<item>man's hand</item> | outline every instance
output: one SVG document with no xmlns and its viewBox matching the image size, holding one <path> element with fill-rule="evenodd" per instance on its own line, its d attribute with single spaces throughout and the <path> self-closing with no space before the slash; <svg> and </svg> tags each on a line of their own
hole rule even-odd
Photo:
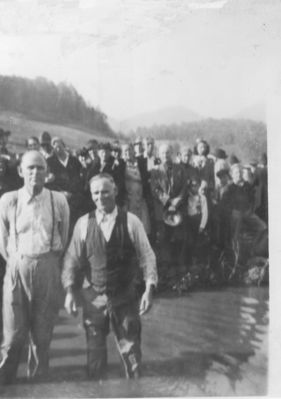
<svg viewBox="0 0 281 399">
<path fill-rule="evenodd" d="M 65 303 L 64 306 L 68 314 L 75 316 L 79 315 L 78 314 L 77 305 L 75 295 L 71 290 L 67 291 L 65 299 Z"/>
<path fill-rule="evenodd" d="M 141 299 L 140 305 L 139 314 L 142 315 L 148 312 L 152 306 L 153 298 L 152 287 L 150 284 L 146 289 Z"/>
</svg>

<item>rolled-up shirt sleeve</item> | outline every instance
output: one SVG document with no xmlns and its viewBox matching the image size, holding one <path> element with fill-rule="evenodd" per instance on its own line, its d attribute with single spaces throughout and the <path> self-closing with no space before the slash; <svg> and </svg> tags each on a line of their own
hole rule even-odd
<svg viewBox="0 0 281 399">
<path fill-rule="evenodd" d="M 156 287 L 158 282 L 158 276 L 156 264 L 156 258 L 154 253 L 151 247 L 143 225 L 141 221 L 134 215 L 128 211 L 128 229 L 130 237 L 135 247 L 136 251 L 138 257 L 139 265 L 143 271 L 145 281 L 147 286 L 150 284 Z"/>
<path fill-rule="evenodd" d="M 87 227 L 88 215 L 85 215 L 78 220 L 74 228 L 73 234 L 69 245 L 64 256 L 63 262 L 62 275 L 62 282 L 64 289 L 75 286 L 76 279 L 79 272 L 83 267 L 84 262 L 83 255 L 83 250 L 85 242 L 86 231 Z"/>
</svg>

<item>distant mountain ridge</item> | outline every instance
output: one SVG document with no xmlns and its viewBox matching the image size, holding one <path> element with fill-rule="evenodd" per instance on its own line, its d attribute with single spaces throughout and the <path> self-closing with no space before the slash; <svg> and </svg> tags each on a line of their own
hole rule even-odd
<svg viewBox="0 0 281 399">
<path fill-rule="evenodd" d="M 154 125 L 163 125 L 180 124 L 186 122 L 198 121 L 203 118 L 200 115 L 189 109 L 185 107 L 179 106 L 175 106 L 173 107 L 167 107 L 159 109 L 154 111 L 142 113 L 130 118 L 128 118 L 122 121 L 118 121 L 115 119 L 109 117 L 108 122 L 112 128 L 116 131 L 120 131 L 124 133 L 128 133 L 133 130 L 135 130 L 139 127 L 151 127 Z"/>
<path fill-rule="evenodd" d="M 246 119 L 255 121 L 260 122 L 264 122 L 265 124 L 267 119 L 266 116 L 266 103 L 264 102 L 259 102 L 243 109 L 238 113 L 233 116 L 234 119 Z"/>
</svg>

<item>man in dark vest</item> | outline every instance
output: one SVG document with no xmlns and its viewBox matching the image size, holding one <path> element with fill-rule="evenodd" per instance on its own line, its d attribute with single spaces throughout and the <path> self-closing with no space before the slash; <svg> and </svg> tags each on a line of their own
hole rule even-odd
<svg viewBox="0 0 281 399">
<path fill-rule="evenodd" d="M 127 378 L 137 378 L 140 373 L 141 351 L 141 327 L 140 316 L 148 311 L 152 304 L 152 292 L 157 283 L 157 277 L 156 260 L 141 222 L 135 215 L 117 208 L 116 201 L 117 190 L 113 177 L 104 173 L 94 176 L 90 181 L 90 186 L 92 198 L 96 205 L 96 210 L 83 216 L 77 221 L 69 247 L 65 255 L 62 277 L 63 285 L 66 291 L 65 308 L 69 314 L 77 314 L 77 293 L 82 294 L 83 318 L 87 341 L 87 367 L 89 377 L 96 379 L 103 378 L 106 371 L 107 359 L 106 338 L 109 332 L 110 324 L 116 338 L 117 346 L 123 361 Z M 139 303 L 137 286 L 141 275 L 140 270 L 144 276 L 145 288 Z"/>
</svg>

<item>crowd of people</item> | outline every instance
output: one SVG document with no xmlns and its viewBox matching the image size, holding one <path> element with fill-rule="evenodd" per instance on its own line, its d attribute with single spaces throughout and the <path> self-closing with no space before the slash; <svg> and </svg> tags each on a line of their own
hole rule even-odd
<svg viewBox="0 0 281 399">
<path fill-rule="evenodd" d="M 155 287 L 173 289 L 184 282 L 189 285 L 200 265 L 199 279 L 212 276 L 223 282 L 226 277 L 226 264 L 229 268 L 228 278 L 246 265 L 249 259 L 256 257 L 268 258 L 268 240 L 267 159 L 264 153 L 260 160 L 242 164 L 235 155 L 228 156 L 223 148 L 219 148 L 212 152 L 206 140 L 200 138 L 192 146 L 185 146 L 175 153 L 172 144 L 161 143 L 157 149 L 153 137 L 137 138 L 130 143 L 89 141 L 86 146 L 78 151 L 68 148 L 60 137 L 53 137 L 47 132 L 27 139 L 25 152 L 21 155 L 10 153 L 7 148 L 7 132 L 0 130 L 0 216 L 1 288 L 5 274 L 3 301 L 3 341 L 1 349 L 0 380 L 9 381 L 15 378 L 24 339 L 29 332 L 29 375 L 33 376 L 48 369 L 48 351 L 59 306 L 59 290 L 60 278 L 66 293 L 65 306 L 70 315 L 77 312 L 77 291 L 83 287 L 82 303 L 87 342 L 87 363 L 89 376 L 98 378 L 105 373 L 107 360 L 106 337 L 110 321 L 125 368 L 126 376 L 130 378 L 139 376 L 141 355 L 140 320 L 139 315 L 148 311 L 152 302 L 152 292 Z M 59 272 L 62 263 L 62 277 Z"/>
<path fill-rule="evenodd" d="M 80 150 L 69 149 L 60 137 L 51 137 L 48 132 L 43 132 L 40 137 L 29 137 L 26 142 L 26 151 L 39 150 L 47 161 L 48 173 L 45 184 L 46 188 L 61 192 L 65 195 L 70 209 L 70 237 L 77 219 L 95 208 L 91 197 L 89 182 L 92 177 L 100 173 L 107 173 L 113 177 L 118 191 L 116 200 L 119 207 L 136 215 L 142 222 L 151 244 L 157 255 L 157 262 L 160 275 L 168 279 L 167 284 L 172 286 L 177 279 L 187 273 L 193 264 L 204 263 L 209 265 L 215 249 L 219 255 L 233 247 L 243 229 L 257 233 L 251 249 L 251 255 L 260 254 L 266 256 L 266 243 L 262 238 L 266 236 L 268 220 L 267 160 L 266 154 L 261 154 L 260 160 L 251 160 L 246 164 L 242 164 L 233 153 L 229 158 L 224 149 L 218 148 L 211 152 L 209 144 L 203 139 L 198 139 L 193 146 L 185 146 L 175 153 L 172 145 L 163 143 L 157 149 L 153 137 L 137 138 L 132 142 L 122 144 L 117 140 L 110 142 L 102 142 L 92 139 Z M 0 136 L 0 194 L 18 188 L 23 184 L 13 164 L 17 165 L 20 157 L 8 153 L 5 141 L 5 134 L 2 134 L 2 144 Z"/>
</svg>

